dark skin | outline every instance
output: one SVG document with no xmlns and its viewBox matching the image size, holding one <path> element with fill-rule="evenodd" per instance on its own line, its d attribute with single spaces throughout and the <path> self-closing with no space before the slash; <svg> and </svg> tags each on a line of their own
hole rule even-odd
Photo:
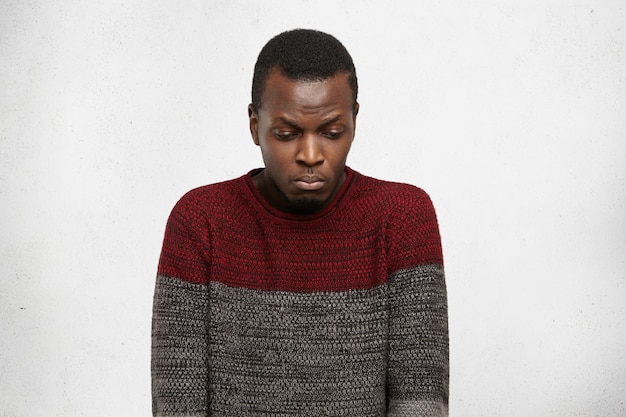
<svg viewBox="0 0 626 417">
<path fill-rule="evenodd" d="M 355 103 L 346 73 L 341 72 L 321 81 L 296 81 L 288 78 L 278 70 L 273 70 L 268 77 L 258 112 L 251 103 L 248 108 L 251 135 L 255 144 L 261 148 L 265 169 L 252 178 L 254 185 L 271 206 L 287 213 L 308 214 L 322 209 L 333 200 L 345 180 L 345 163 L 354 137 L 359 104 Z"/>
</svg>

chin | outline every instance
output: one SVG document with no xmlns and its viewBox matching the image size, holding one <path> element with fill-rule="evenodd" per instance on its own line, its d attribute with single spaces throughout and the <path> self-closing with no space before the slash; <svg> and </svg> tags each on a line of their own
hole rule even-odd
<svg viewBox="0 0 626 417">
<path fill-rule="evenodd" d="M 323 208 L 327 203 L 328 201 L 310 197 L 302 197 L 300 198 L 292 199 L 288 200 L 288 210 L 295 214 L 311 214 Z"/>
</svg>

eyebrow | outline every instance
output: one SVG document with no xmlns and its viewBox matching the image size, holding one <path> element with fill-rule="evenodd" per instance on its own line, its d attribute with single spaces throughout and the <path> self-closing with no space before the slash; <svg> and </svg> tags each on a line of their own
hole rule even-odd
<svg viewBox="0 0 626 417">
<path fill-rule="evenodd" d="M 327 126 L 340 120 L 342 116 L 337 116 L 330 119 L 323 121 L 319 128 L 322 128 Z M 296 128 L 301 128 L 298 124 L 291 120 L 287 119 L 283 117 L 280 117 L 279 120 L 283 123 L 289 126 Z"/>
</svg>

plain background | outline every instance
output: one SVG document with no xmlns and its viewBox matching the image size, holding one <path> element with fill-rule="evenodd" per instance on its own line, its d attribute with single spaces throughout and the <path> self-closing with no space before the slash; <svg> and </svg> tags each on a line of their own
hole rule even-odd
<svg viewBox="0 0 626 417">
<path fill-rule="evenodd" d="M 153 285 L 165 222 L 174 203 L 187 189 L 238 176 L 261 164 L 260 153 L 249 137 L 247 114 L 253 66 L 259 50 L 274 34 L 300 26 L 334 33 L 352 53 L 359 77 L 361 110 L 349 166 L 368 175 L 415 184 L 429 191 L 437 209 L 443 238 L 449 294 L 451 350 L 451 414 L 457 416 L 624 416 L 626 409 L 626 12 L 623 1 L 295 1 L 1 1 L 0 11 L 0 416 L 150 416 L 150 328 Z"/>
</svg>

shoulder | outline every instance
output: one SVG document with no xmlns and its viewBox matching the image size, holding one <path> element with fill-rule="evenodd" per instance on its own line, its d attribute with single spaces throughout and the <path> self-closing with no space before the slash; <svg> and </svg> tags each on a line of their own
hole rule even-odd
<svg viewBox="0 0 626 417">
<path fill-rule="evenodd" d="M 385 181 L 363 176 L 359 176 L 362 201 L 367 201 L 372 213 L 379 213 L 384 226 L 388 271 L 393 272 L 413 267 L 432 263 L 443 264 L 443 258 L 437 218 L 432 202 L 428 194 L 422 189 L 416 186 L 404 183 Z"/>
<path fill-rule="evenodd" d="M 175 205 L 172 211 L 172 215 L 178 215 L 187 218 L 193 218 L 209 216 L 217 210 L 221 210 L 225 207 L 237 207 L 229 201 L 235 198 L 245 186 L 245 182 L 243 177 L 234 179 L 202 186 L 193 189 L 185 193 L 178 201 Z"/>
<path fill-rule="evenodd" d="M 406 212 L 426 211 L 429 212 L 434 210 L 430 196 L 421 188 L 411 184 L 381 180 L 364 175 L 358 174 L 356 188 L 357 189 L 356 198 L 367 201 L 367 205 L 374 206 L 388 212 L 392 215 L 400 215 Z"/>
</svg>

